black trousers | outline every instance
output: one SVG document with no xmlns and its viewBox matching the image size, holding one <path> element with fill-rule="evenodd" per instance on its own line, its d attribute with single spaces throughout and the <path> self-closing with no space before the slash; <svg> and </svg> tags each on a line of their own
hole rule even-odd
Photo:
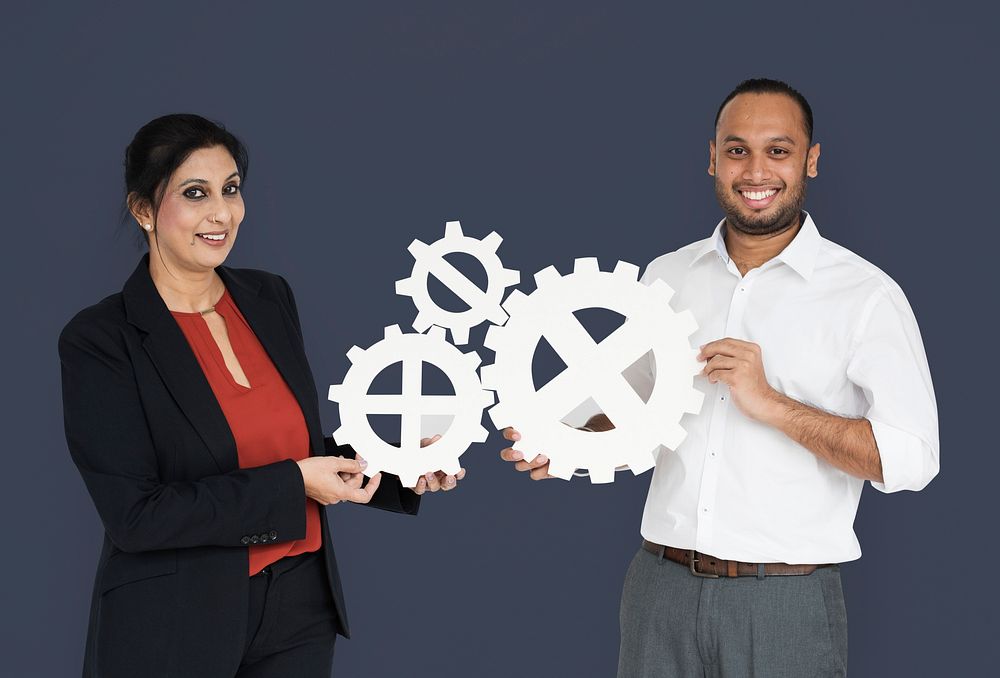
<svg viewBox="0 0 1000 678">
<path fill-rule="evenodd" d="M 244 657 L 235 678 L 330 678 L 336 634 L 336 616 L 334 604 L 324 572 L 325 567 L 321 552 L 317 551 L 283 558 L 250 578 L 248 630 Z"/>
</svg>

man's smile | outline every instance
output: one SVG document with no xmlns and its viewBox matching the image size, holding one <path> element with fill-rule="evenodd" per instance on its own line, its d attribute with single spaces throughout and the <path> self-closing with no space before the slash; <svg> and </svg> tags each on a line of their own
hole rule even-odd
<svg viewBox="0 0 1000 678">
<path fill-rule="evenodd" d="M 751 187 L 737 190 L 743 201 L 748 207 L 755 209 L 763 209 L 772 203 L 781 189 L 778 187 Z"/>
</svg>

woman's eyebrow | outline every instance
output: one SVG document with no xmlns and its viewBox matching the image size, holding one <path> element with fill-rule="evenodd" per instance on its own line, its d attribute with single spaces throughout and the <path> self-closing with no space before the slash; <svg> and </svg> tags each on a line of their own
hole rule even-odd
<svg viewBox="0 0 1000 678">
<path fill-rule="evenodd" d="M 200 183 L 205 184 L 209 183 L 207 180 L 199 178 L 191 178 L 181 182 L 178 187 L 186 185 L 190 183 Z M 234 177 L 238 177 L 240 172 L 236 171 L 226 177 L 226 181 Z"/>
</svg>

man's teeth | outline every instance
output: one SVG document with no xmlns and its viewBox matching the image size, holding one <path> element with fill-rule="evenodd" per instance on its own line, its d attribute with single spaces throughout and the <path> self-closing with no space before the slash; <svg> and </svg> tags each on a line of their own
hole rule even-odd
<svg viewBox="0 0 1000 678">
<path fill-rule="evenodd" d="M 775 189 L 769 189 L 764 191 L 741 191 L 741 194 L 746 198 L 752 200 L 762 200 L 772 196 L 778 191 Z"/>
<path fill-rule="evenodd" d="M 226 236 L 226 234 L 198 234 L 200 237 L 211 240 L 215 241 L 219 241 L 223 240 Z"/>
</svg>

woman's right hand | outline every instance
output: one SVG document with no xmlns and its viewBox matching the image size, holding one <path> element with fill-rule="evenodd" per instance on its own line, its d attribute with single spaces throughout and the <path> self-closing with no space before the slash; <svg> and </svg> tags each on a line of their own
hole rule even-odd
<svg viewBox="0 0 1000 678">
<path fill-rule="evenodd" d="M 323 505 L 335 504 L 341 501 L 348 501 L 364 504 L 371 500 L 381 481 L 381 472 L 372 477 L 364 488 L 360 487 L 363 481 L 363 469 L 368 465 L 362 460 L 354 460 L 339 456 L 316 456 L 296 461 L 303 476 L 306 495 Z"/>
</svg>

